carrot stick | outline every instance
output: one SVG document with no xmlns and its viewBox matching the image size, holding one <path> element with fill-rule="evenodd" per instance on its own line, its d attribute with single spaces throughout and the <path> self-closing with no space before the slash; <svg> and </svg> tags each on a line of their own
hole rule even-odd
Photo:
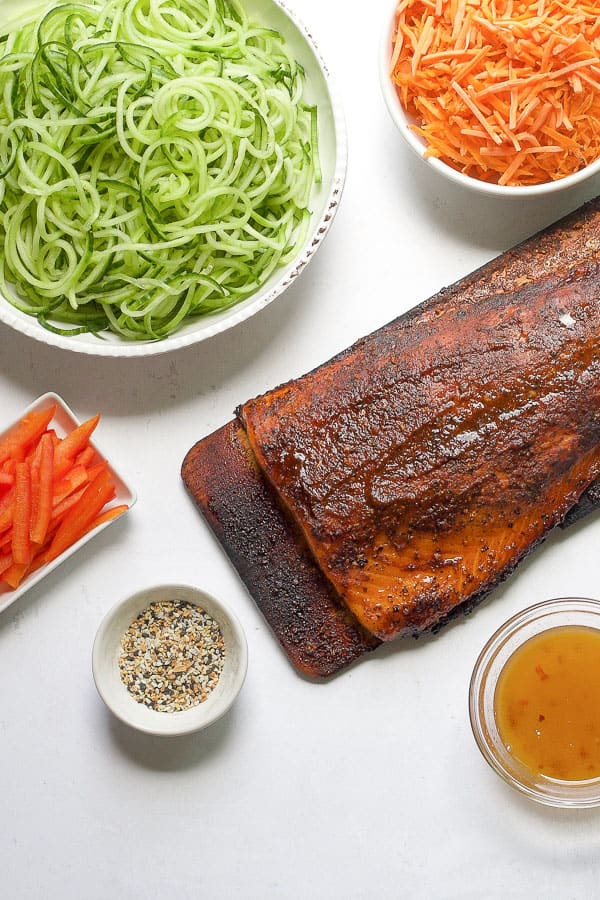
<svg viewBox="0 0 600 900">
<path fill-rule="evenodd" d="M 85 486 L 70 494 L 55 506 L 53 508 L 50 523 L 51 527 L 57 524 L 67 511 L 73 507 L 78 502 L 85 490 Z"/>
<path fill-rule="evenodd" d="M 10 460 L 4 464 L 0 470 L 0 486 L 11 486 L 14 482 L 14 465 L 9 466 Z"/>
<path fill-rule="evenodd" d="M 39 545 L 43 543 L 48 529 L 52 512 L 54 459 L 54 445 L 50 435 L 44 434 L 41 438 L 40 443 L 41 453 L 40 457 L 37 494 L 37 502 L 34 515 L 32 515 L 31 530 L 30 535 L 32 542 Z"/>
<path fill-rule="evenodd" d="M 15 498 L 12 541 L 12 552 L 15 563 L 26 565 L 31 561 L 31 547 L 29 534 L 30 530 L 31 510 L 31 485 L 30 466 L 28 462 L 17 463 L 15 475 Z"/>
<path fill-rule="evenodd" d="M 10 457 L 18 454 L 40 437 L 55 414 L 56 404 L 47 409 L 31 413 L 22 418 L 0 441 L 0 465 Z"/>
<path fill-rule="evenodd" d="M 14 484 L 3 497 L 0 501 L 0 534 L 12 526 L 15 499 L 16 489 Z"/>
<path fill-rule="evenodd" d="M 102 471 L 108 471 L 108 463 L 103 460 L 103 461 L 87 468 L 86 470 L 89 482 L 91 481 Z"/>
<path fill-rule="evenodd" d="M 17 563 L 13 561 L 11 565 L 4 571 L 0 577 L 4 581 L 11 587 L 14 589 L 19 585 L 27 571 L 28 565 L 24 563 Z"/>
<path fill-rule="evenodd" d="M 30 464 L 31 503 L 30 516 L 30 540 L 31 538 L 31 529 L 38 514 L 39 503 L 40 499 L 40 484 L 41 438 L 29 458 Z"/>
<path fill-rule="evenodd" d="M 103 469 L 86 488 L 78 502 L 68 511 L 60 525 L 49 547 L 44 555 L 44 560 L 48 562 L 55 558 L 80 538 L 86 531 L 91 523 L 100 512 L 105 503 L 114 496 L 115 488 L 107 470 Z"/>
<path fill-rule="evenodd" d="M 53 505 L 57 505 L 74 491 L 87 483 L 90 479 L 87 470 L 82 466 L 75 466 L 59 481 L 54 485 L 53 498 Z"/>
<path fill-rule="evenodd" d="M 0 554 L 0 576 L 12 565 L 13 561 L 12 553 L 9 552 Z"/>
<path fill-rule="evenodd" d="M 127 504 L 123 504 L 112 507 L 99 515 L 90 525 L 89 530 L 93 529 L 120 516 L 128 510 L 129 508 Z"/>
<path fill-rule="evenodd" d="M 21 581 L 24 577 L 28 577 L 44 565 L 45 561 L 43 557 L 43 554 L 40 549 L 34 556 L 31 563 L 26 568 L 22 576 L 21 577 Z"/>
<path fill-rule="evenodd" d="M 90 437 L 99 421 L 101 415 L 97 414 L 80 425 L 64 438 L 60 442 L 56 448 L 54 464 L 55 466 L 55 478 L 60 478 L 66 473 L 76 457 L 87 445 Z"/>
<path fill-rule="evenodd" d="M 77 455 L 75 459 L 75 465 L 79 465 L 87 467 L 93 462 L 96 457 L 96 450 L 91 446 L 89 445 Z"/>
</svg>

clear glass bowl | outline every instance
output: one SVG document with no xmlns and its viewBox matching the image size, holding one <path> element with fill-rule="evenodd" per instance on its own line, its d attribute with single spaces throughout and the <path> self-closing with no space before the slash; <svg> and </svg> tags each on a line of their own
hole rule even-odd
<svg viewBox="0 0 600 900">
<path fill-rule="evenodd" d="M 470 684 L 469 699 L 469 712 L 474 737 L 484 757 L 493 769 L 506 783 L 534 801 L 556 807 L 584 808 L 600 806 L 600 777 L 579 781 L 558 780 L 530 770 L 511 755 L 502 742 L 496 723 L 494 709 L 494 696 L 499 676 L 507 661 L 517 649 L 529 639 L 549 629 L 564 626 L 582 626 L 600 629 L 600 601 L 582 598 L 559 598 L 537 604 L 519 612 L 498 629 L 484 647 L 476 662 Z"/>
</svg>

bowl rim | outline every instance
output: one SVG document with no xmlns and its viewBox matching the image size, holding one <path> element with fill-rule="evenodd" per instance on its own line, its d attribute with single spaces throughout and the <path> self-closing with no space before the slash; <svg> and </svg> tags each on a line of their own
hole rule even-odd
<svg viewBox="0 0 600 900">
<path fill-rule="evenodd" d="M 488 196 L 516 199 L 538 197 L 560 192 L 576 186 L 600 173 L 600 157 L 578 171 L 561 179 L 533 185 L 501 185 L 482 181 L 462 173 L 437 158 L 425 156 L 426 144 L 410 127 L 412 121 L 403 108 L 389 74 L 389 64 L 391 57 L 391 43 L 397 5 L 396 0 L 391 16 L 385 23 L 380 40 L 379 57 L 379 79 L 384 102 L 391 118 L 403 139 L 413 152 L 426 164 L 435 171 L 456 184 Z"/>
<path fill-rule="evenodd" d="M 20 333 L 48 346 L 90 356 L 125 359 L 155 356 L 195 345 L 235 327 L 253 316 L 269 305 L 294 283 L 314 257 L 331 227 L 341 200 L 346 179 L 348 158 L 348 146 L 346 124 L 340 94 L 310 30 L 284 0 L 267 0 L 271 4 L 280 9 L 304 39 L 321 72 L 327 91 L 335 140 L 335 156 L 329 191 L 324 201 L 323 213 L 311 225 L 301 249 L 293 260 L 281 269 L 279 278 L 269 289 L 263 289 L 230 308 L 222 318 L 208 316 L 200 320 L 206 327 L 184 333 L 176 331 L 162 340 L 148 341 L 102 340 L 79 342 L 72 337 L 56 334 L 41 327 L 35 318 L 21 312 L 0 295 L 0 322 Z"/>
<path fill-rule="evenodd" d="M 562 627 L 560 623 L 550 623 L 550 618 L 563 614 L 583 617 L 587 614 L 599 618 L 596 626 L 580 620 L 561 624 L 580 624 L 600 630 L 600 601 L 592 598 L 570 596 L 555 598 L 539 602 L 517 612 L 498 627 L 486 642 L 479 654 L 473 668 L 468 690 L 468 707 L 469 719 L 474 739 L 484 759 L 495 773 L 508 785 L 530 799 L 546 806 L 569 808 L 590 808 L 600 806 L 600 775 L 589 780 L 571 781 L 540 777 L 535 785 L 527 781 L 527 775 L 531 779 L 531 772 L 507 752 L 505 756 L 515 764 L 510 772 L 500 758 L 486 728 L 490 722 L 499 741 L 493 710 L 484 709 L 484 693 L 487 688 L 493 697 L 499 675 L 510 657 L 531 638 L 553 628 Z M 547 625 L 524 635 L 517 641 L 500 667 L 489 688 L 490 669 L 503 649 L 528 625 L 533 626 L 547 620 Z"/>
<path fill-rule="evenodd" d="M 169 582 L 144 586 L 118 600 L 101 619 L 93 644 L 91 658 L 93 679 L 99 695 L 114 716 L 129 727 L 152 736 L 175 737 L 199 731 L 217 722 L 228 712 L 238 696 L 246 679 L 248 663 L 248 650 L 246 636 L 240 621 L 228 605 L 205 589 L 186 583 Z M 111 633 L 121 618 L 130 624 L 140 612 L 160 599 L 182 599 L 204 608 L 227 631 L 230 641 L 237 651 L 237 660 L 227 687 L 218 694 L 219 685 L 214 688 L 214 696 L 186 710 L 172 713 L 159 712 L 145 707 L 130 695 L 114 665 L 119 654 L 119 645 L 112 642 Z M 115 689 L 116 701 L 110 688 Z M 107 660 L 106 652 L 111 654 L 111 659 Z M 123 634 L 122 626 L 117 633 Z"/>
</svg>

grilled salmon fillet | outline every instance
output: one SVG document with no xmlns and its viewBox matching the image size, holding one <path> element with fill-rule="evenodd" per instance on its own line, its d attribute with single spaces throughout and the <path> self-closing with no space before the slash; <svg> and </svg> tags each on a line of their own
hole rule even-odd
<svg viewBox="0 0 600 900">
<path fill-rule="evenodd" d="M 329 675 L 381 641 L 436 628 L 457 610 L 468 609 L 499 583 L 554 526 L 588 511 L 600 500 L 600 201 L 593 202 L 362 340 L 315 371 L 240 406 L 237 421 L 193 446 L 183 465 L 184 482 L 238 568 L 294 664 L 308 674 Z M 248 498 L 260 482 L 258 509 L 271 511 L 283 552 L 268 590 L 264 555 L 257 552 L 263 533 L 252 527 Z M 289 589 L 280 585 L 310 571 L 310 597 L 303 606 L 301 588 L 294 607 L 307 652 L 289 639 Z M 219 469 L 238 473 L 244 497 L 219 486 Z M 327 655 L 322 648 L 329 621 L 337 648 Z"/>
<path fill-rule="evenodd" d="M 493 583 L 560 521 L 600 473 L 600 279 L 595 265 L 469 304 L 443 306 L 440 313 L 424 309 L 365 340 L 331 364 L 242 406 L 241 417 L 258 464 L 303 532 L 319 566 L 361 624 L 382 640 L 430 627 L 456 605 Z"/>
</svg>

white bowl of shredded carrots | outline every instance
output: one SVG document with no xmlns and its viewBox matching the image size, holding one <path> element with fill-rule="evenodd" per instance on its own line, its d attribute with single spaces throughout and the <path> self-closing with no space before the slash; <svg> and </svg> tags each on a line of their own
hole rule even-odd
<svg viewBox="0 0 600 900">
<path fill-rule="evenodd" d="M 572 187 L 600 172 L 600 18 L 596 10 L 572 0 L 439 0 L 434 4 L 420 0 L 400 0 L 385 30 L 380 55 L 380 76 L 384 99 L 395 124 L 410 147 L 435 170 L 462 185 L 496 196 L 535 196 Z"/>
</svg>

